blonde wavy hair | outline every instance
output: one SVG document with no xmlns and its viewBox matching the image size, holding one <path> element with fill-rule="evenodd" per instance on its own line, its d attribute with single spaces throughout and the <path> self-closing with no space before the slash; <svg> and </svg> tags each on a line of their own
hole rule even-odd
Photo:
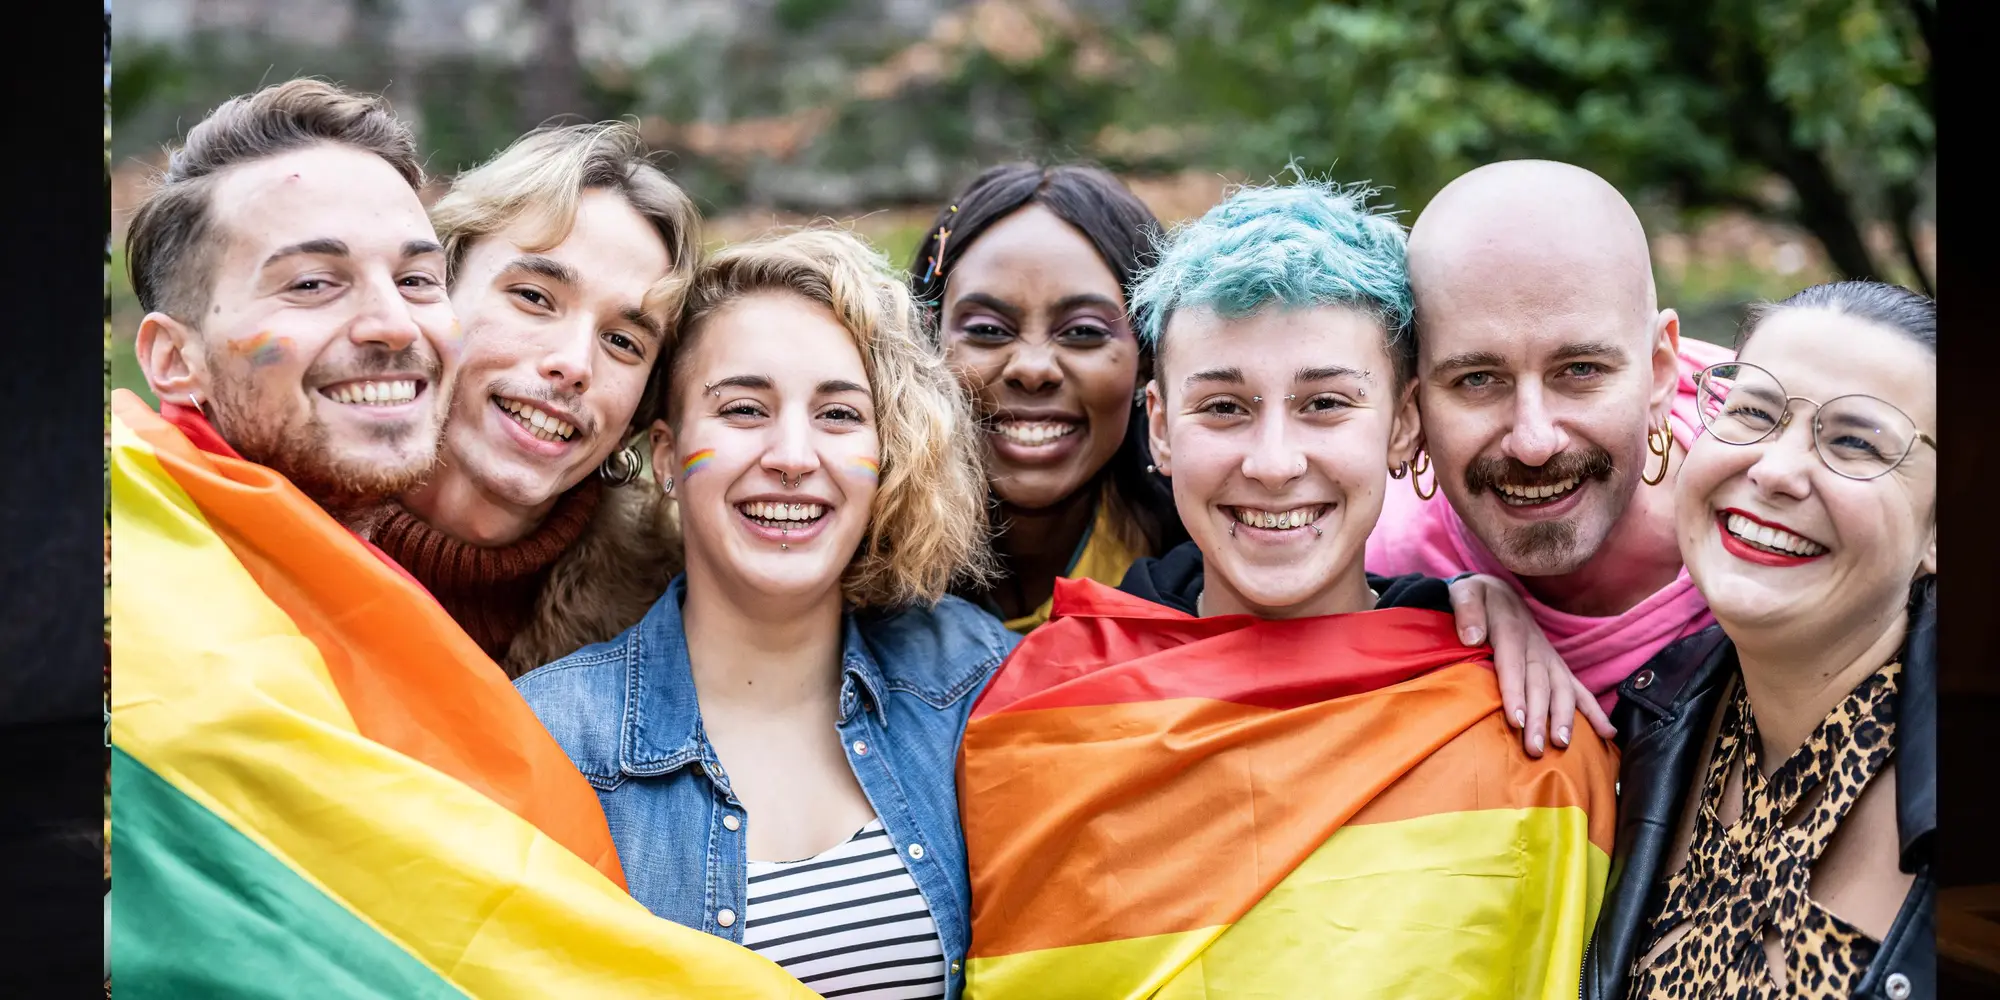
<svg viewBox="0 0 2000 1000">
<path fill-rule="evenodd" d="M 874 400 L 881 451 L 878 461 L 880 476 L 867 531 L 842 580 L 843 595 L 854 608 L 892 609 L 918 603 L 935 604 L 956 583 L 983 585 L 992 575 L 986 507 L 988 487 L 976 441 L 971 403 L 922 326 L 921 316 L 902 277 L 879 251 L 848 231 L 818 227 L 775 234 L 718 251 L 699 271 L 688 294 L 668 366 L 677 370 L 707 320 L 731 303 L 757 293 L 787 292 L 828 307 L 858 347 Z M 662 415 L 673 426 L 683 396 L 678 374 L 670 374 Z"/>
<path fill-rule="evenodd" d="M 485 163 L 456 177 L 447 193 L 430 210 L 432 222 L 445 248 L 448 282 L 455 284 L 462 264 L 474 243 L 528 218 L 534 239 L 522 249 L 539 253 L 559 245 L 571 233 L 582 196 L 592 190 L 615 191 L 658 231 L 670 255 L 670 271 L 647 291 L 640 306 L 671 337 L 701 257 L 701 218 L 695 205 L 682 189 L 651 163 L 645 143 L 637 129 L 627 122 L 612 122 L 540 128 L 526 134 Z M 628 438 L 645 429 L 664 389 L 666 365 L 656 364 L 629 429 Z"/>
</svg>

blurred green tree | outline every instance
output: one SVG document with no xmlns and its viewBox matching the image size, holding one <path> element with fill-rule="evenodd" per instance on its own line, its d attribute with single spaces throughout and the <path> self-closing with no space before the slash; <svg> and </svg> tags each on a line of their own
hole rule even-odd
<svg viewBox="0 0 2000 1000">
<path fill-rule="evenodd" d="M 1297 157 L 1313 168 L 1394 184 L 1397 204 L 1415 210 L 1458 173 L 1499 158 L 1542 157 L 1586 165 L 1625 190 L 1662 190 L 1683 208 L 1736 207 L 1804 228 L 1818 238 L 1835 268 L 1852 277 L 1875 277 L 1903 269 L 1927 292 L 1935 281 L 1919 263 L 1912 233 L 1922 177 L 1935 164 L 1933 73 L 1935 0 L 1237 0 L 1139 0 L 1142 25 L 1159 41 L 1156 107 L 1180 120 L 1201 122 L 1208 147 L 1193 156 L 1262 172 Z M 1874 220 L 1890 222 L 1899 261 L 1875 260 L 1863 233 Z"/>
</svg>

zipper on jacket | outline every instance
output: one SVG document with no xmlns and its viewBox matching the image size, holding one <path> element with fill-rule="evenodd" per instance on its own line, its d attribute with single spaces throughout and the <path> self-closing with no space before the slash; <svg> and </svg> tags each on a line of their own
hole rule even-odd
<svg viewBox="0 0 2000 1000">
<path fill-rule="evenodd" d="M 1586 1000 L 1586 988 L 1590 958 L 1594 949 L 1594 932 L 1591 938 L 1587 943 L 1586 950 L 1581 968 L 1578 989 L 1578 1000 Z"/>
</svg>

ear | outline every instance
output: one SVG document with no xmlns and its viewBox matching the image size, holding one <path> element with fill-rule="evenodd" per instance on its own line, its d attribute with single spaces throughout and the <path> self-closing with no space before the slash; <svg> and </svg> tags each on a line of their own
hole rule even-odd
<svg viewBox="0 0 2000 1000">
<path fill-rule="evenodd" d="M 1406 460 L 1414 464 L 1418 450 L 1422 445 L 1422 430 L 1420 408 L 1417 399 L 1418 381 L 1413 378 L 1405 388 L 1393 412 L 1391 432 L 1387 451 L 1388 465 L 1391 472 Z"/>
<path fill-rule="evenodd" d="M 1924 554 L 1920 562 L 1920 570 L 1918 577 L 1937 573 L 1937 530 L 1935 523 L 1931 529 L 1929 541 Z"/>
<path fill-rule="evenodd" d="M 1650 396 L 1651 425 L 1656 426 L 1668 419 L 1678 394 L 1681 377 L 1679 351 L 1680 327 L 1677 314 L 1672 308 L 1659 311 L 1654 323 L 1651 355 L 1652 365 L 1652 390 Z"/>
<path fill-rule="evenodd" d="M 163 401 L 186 403 L 191 395 L 209 396 L 208 374 L 203 343 L 198 333 L 180 321 L 164 313 L 152 312 L 144 317 L 135 335 L 135 352 L 138 363 L 154 396 Z"/>
<path fill-rule="evenodd" d="M 662 481 L 662 477 L 675 475 L 679 465 L 675 460 L 673 431 L 664 419 L 658 419 L 653 422 L 648 432 L 651 448 L 652 466 L 656 483 Z"/>
<path fill-rule="evenodd" d="M 1167 434 L 1167 418 L 1163 393 L 1159 381 L 1150 379 L 1145 388 L 1145 404 L 1149 444 L 1157 471 L 1164 476 L 1171 476 L 1171 451 Z"/>
</svg>

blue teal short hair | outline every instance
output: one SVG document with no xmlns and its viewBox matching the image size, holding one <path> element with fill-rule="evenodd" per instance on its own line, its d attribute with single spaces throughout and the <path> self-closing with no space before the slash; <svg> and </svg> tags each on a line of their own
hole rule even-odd
<svg viewBox="0 0 2000 1000">
<path fill-rule="evenodd" d="M 1292 309 L 1339 305 L 1361 309 L 1381 321 L 1400 386 L 1414 373 L 1416 351 L 1412 327 L 1413 305 L 1406 258 L 1407 231 L 1391 214 L 1368 206 L 1374 191 L 1362 185 L 1341 186 L 1302 177 L 1289 185 L 1241 187 L 1197 220 L 1180 227 L 1167 237 L 1155 263 L 1143 274 L 1132 295 L 1131 308 L 1141 339 L 1158 354 L 1169 319 L 1182 308 L 1208 308 L 1224 319 L 1244 318 L 1272 305 Z"/>
</svg>

